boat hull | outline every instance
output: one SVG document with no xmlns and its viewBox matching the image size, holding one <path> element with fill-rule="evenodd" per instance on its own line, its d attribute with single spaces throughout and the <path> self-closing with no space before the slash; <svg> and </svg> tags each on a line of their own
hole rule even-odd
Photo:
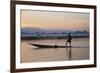
<svg viewBox="0 0 100 73">
<path fill-rule="evenodd" d="M 35 46 L 39 48 L 90 48 L 87 46 L 65 46 L 53 45 L 43 45 L 39 44 L 27 43 L 33 46 Z"/>
<path fill-rule="evenodd" d="M 41 48 L 63 48 L 72 47 L 70 46 L 64 46 L 52 45 L 44 45 L 36 44 L 28 43 L 31 45 Z"/>
</svg>

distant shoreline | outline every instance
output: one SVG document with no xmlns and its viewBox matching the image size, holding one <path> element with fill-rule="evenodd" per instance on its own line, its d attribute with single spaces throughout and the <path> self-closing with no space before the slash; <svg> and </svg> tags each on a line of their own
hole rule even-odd
<svg viewBox="0 0 100 73">
<path fill-rule="evenodd" d="M 30 36 L 28 37 L 21 37 L 21 40 L 36 40 L 49 39 L 66 39 L 68 38 L 64 36 L 62 37 L 35 37 L 31 36 L 33 37 Z M 73 36 L 75 37 L 71 37 L 74 38 L 89 38 L 89 36 Z"/>
</svg>

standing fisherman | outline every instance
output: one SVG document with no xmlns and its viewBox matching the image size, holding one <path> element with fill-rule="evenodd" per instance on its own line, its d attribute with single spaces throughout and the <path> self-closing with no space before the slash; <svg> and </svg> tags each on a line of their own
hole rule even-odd
<svg viewBox="0 0 100 73">
<path fill-rule="evenodd" d="M 71 48 L 71 42 L 72 38 L 70 33 L 68 33 L 68 40 L 66 42 L 66 46 L 67 48 L 67 43 L 69 43 Z"/>
</svg>

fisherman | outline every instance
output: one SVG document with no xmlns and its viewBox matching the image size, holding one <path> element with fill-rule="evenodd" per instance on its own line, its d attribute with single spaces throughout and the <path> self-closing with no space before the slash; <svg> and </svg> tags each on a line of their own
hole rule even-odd
<svg viewBox="0 0 100 73">
<path fill-rule="evenodd" d="M 66 42 L 66 48 L 68 43 L 69 43 L 71 48 L 71 43 L 72 37 L 70 33 L 68 33 L 68 40 Z"/>
</svg>

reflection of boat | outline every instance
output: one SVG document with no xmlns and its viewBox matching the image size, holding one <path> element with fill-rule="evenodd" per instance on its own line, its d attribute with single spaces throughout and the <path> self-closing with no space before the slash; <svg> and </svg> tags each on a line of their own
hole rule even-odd
<svg viewBox="0 0 100 73">
<path fill-rule="evenodd" d="M 75 46 L 64 46 L 52 45 L 44 45 L 36 44 L 28 43 L 31 45 L 35 46 L 39 48 L 66 48 L 70 47 L 77 48 L 90 48 L 88 47 Z"/>
</svg>

